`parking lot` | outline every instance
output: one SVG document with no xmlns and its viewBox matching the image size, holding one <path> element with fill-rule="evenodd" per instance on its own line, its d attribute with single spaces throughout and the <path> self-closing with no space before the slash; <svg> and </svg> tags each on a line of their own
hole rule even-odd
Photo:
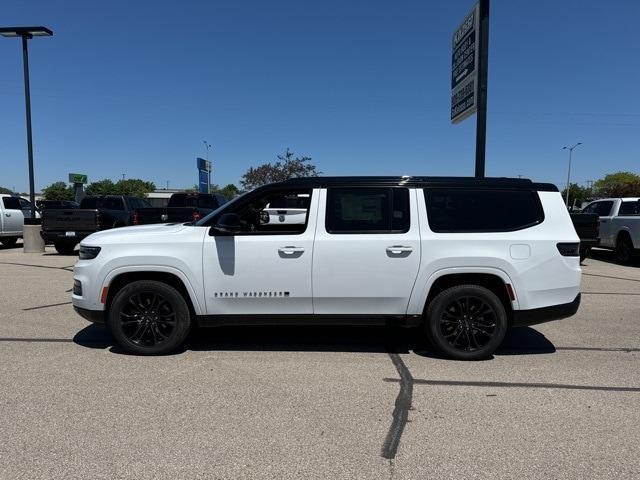
<svg viewBox="0 0 640 480">
<path fill-rule="evenodd" d="M 480 362 L 460 362 L 440 359 L 416 340 L 416 332 L 383 328 L 257 327 L 227 328 L 193 332 L 183 352 L 165 357 L 138 357 L 121 354 L 103 328 L 89 324 L 74 313 L 69 300 L 75 256 L 60 256 L 48 247 L 45 254 L 23 254 L 21 245 L 0 252 L 0 479 L 39 478 L 511 478 L 639 478 L 640 461 L 640 265 L 618 266 L 607 252 L 598 251 L 583 266 L 582 306 L 574 318 L 513 331 L 494 359 Z"/>
</svg>

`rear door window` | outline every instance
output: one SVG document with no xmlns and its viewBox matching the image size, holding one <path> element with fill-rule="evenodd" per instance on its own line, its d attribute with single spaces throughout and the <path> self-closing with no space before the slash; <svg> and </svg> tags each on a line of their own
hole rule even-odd
<svg viewBox="0 0 640 480">
<path fill-rule="evenodd" d="M 406 233 L 409 229 L 410 224 L 409 209 L 409 194 L 407 188 L 353 188 L 329 188 L 327 194 L 326 219 L 326 231 L 333 234 Z"/>
<path fill-rule="evenodd" d="M 640 201 L 623 201 L 618 212 L 618 216 L 633 216 L 640 215 Z"/>
<path fill-rule="evenodd" d="M 444 188 L 437 188 L 424 190 L 429 226 L 433 232 L 489 232 L 512 231 L 523 229 L 539 224 L 544 220 L 544 213 L 537 192 L 533 191 L 517 190 Z"/>
</svg>

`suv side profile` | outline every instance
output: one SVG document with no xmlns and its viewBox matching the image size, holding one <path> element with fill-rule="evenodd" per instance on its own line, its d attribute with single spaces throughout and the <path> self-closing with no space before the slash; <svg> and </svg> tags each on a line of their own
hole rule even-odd
<svg viewBox="0 0 640 480">
<path fill-rule="evenodd" d="M 164 354 L 180 346 L 192 325 L 204 326 L 288 323 L 310 323 L 356 325 L 387 324 L 415 327 L 446 357 L 468 360 L 490 357 L 500 345 L 509 327 L 534 324 L 572 316 L 580 304 L 579 241 L 557 187 L 521 179 L 482 179 L 446 177 L 316 177 L 295 179 L 260 187 L 231 201 L 195 224 L 157 225 L 124 228 L 96 233 L 82 241 L 79 260 L 74 268 L 73 306 L 85 319 L 106 324 L 119 345 L 128 352 L 140 354 Z M 280 222 L 264 210 L 286 201 L 304 210 L 304 222 Z"/>
</svg>

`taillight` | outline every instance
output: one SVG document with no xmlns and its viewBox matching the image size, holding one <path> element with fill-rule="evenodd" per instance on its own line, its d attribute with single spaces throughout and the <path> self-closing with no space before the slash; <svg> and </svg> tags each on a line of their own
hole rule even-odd
<svg viewBox="0 0 640 480">
<path fill-rule="evenodd" d="M 192 218 L 194 222 L 195 222 L 201 219 L 202 217 L 201 213 L 197 211 L 194 211 L 192 215 Z"/>
<path fill-rule="evenodd" d="M 96 214 L 96 226 L 98 230 L 101 229 L 102 224 L 101 223 L 101 214 L 102 213 L 98 212 Z"/>
<path fill-rule="evenodd" d="M 580 243 L 578 242 L 576 243 L 558 243 L 557 246 L 558 250 L 562 256 L 576 256 L 576 257 L 580 256 Z"/>
<path fill-rule="evenodd" d="M 139 215 L 137 211 L 134 211 L 132 215 L 132 224 L 134 225 L 138 225 L 139 223 Z"/>
</svg>

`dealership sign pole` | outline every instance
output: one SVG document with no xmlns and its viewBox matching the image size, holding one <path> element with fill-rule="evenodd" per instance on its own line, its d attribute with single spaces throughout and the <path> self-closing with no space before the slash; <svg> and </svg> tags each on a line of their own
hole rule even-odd
<svg viewBox="0 0 640 480">
<path fill-rule="evenodd" d="M 477 112 L 475 177 L 483 179 L 485 172 L 486 120 L 487 96 L 488 53 L 489 16 L 489 0 L 481 0 L 473 8 L 454 32 L 452 40 L 451 106 L 451 120 L 454 124 L 462 121 Z"/>
</svg>

